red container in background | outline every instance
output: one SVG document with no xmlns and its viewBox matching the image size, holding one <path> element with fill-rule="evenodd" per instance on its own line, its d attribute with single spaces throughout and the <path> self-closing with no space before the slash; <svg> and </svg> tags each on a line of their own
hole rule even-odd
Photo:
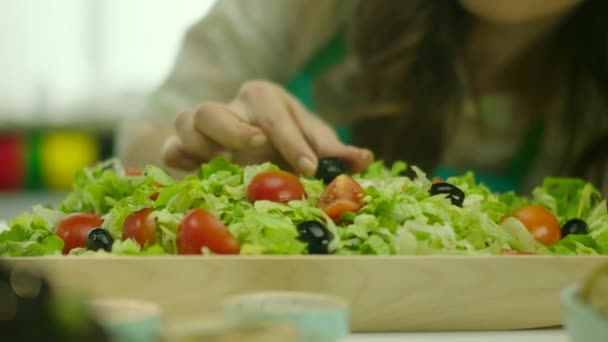
<svg viewBox="0 0 608 342">
<path fill-rule="evenodd" d="M 21 189 L 24 187 L 26 178 L 25 161 L 26 146 L 24 138 L 18 134 L 0 133 L 0 191 L 13 191 Z"/>
</svg>

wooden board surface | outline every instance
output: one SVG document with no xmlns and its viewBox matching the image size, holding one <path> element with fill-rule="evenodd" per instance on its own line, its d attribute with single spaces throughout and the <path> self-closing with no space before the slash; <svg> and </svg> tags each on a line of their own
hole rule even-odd
<svg viewBox="0 0 608 342">
<path fill-rule="evenodd" d="M 38 268 L 50 279 L 54 289 L 62 293 L 84 291 L 91 296 L 110 296 L 154 300 L 161 304 L 168 321 L 216 313 L 223 298 L 231 294 L 262 290 L 293 290 L 318 292 L 339 296 L 349 301 L 352 311 L 352 327 L 354 331 L 419 331 L 516 329 L 546 327 L 561 324 L 559 294 L 563 288 L 579 281 L 601 262 L 608 262 L 608 257 L 551 257 L 529 256 L 463 257 L 451 256 L 413 257 L 348 257 L 326 256 L 268 257 L 217 256 L 209 257 L 176 257 L 115 257 L 107 258 L 73 257 L 19 258 L 0 259 L 2 263 Z"/>
</svg>

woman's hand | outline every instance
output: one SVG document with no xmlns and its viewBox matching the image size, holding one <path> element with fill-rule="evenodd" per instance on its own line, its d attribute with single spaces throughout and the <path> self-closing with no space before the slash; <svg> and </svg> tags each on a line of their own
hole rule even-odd
<svg viewBox="0 0 608 342">
<path fill-rule="evenodd" d="M 229 103 L 204 102 L 194 111 L 180 112 L 175 120 L 176 134 L 166 140 L 163 150 L 163 158 L 167 166 L 186 171 L 193 171 L 202 163 L 216 156 L 224 156 L 240 164 L 250 164 L 271 161 L 283 167 L 289 166 L 306 176 L 315 174 L 318 158 L 333 156 L 340 158 L 347 162 L 353 171 L 361 171 L 373 161 L 373 154 L 368 150 L 342 144 L 331 127 L 306 109 L 301 103 L 276 84 L 264 81 L 251 81 L 243 84 L 235 98 Z"/>
</svg>

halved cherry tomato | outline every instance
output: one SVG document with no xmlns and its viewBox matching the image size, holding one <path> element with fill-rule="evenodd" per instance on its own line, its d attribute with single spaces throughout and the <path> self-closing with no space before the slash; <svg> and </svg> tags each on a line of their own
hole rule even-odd
<svg viewBox="0 0 608 342">
<path fill-rule="evenodd" d="M 535 255 L 535 253 L 529 252 L 518 251 L 509 249 L 502 249 L 501 255 Z"/>
<path fill-rule="evenodd" d="M 151 199 L 154 201 L 158 198 L 159 194 L 157 191 L 150 196 L 150 200 Z M 154 183 L 152 186 L 155 188 L 159 189 L 165 187 L 162 184 L 158 183 Z"/>
<path fill-rule="evenodd" d="M 304 189 L 298 178 L 293 174 L 283 171 L 266 171 L 258 174 L 253 178 L 248 186 L 247 191 L 248 200 L 252 203 L 259 200 L 267 200 L 275 202 L 288 202 L 294 200 L 300 200 L 304 198 L 306 194 Z"/>
<path fill-rule="evenodd" d="M 122 240 L 132 239 L 138 243 L 142 248 L 146 245 L 152 245 L 156 243 L 156 230 L 157 226 L 155 220 L 149 217 L 153 210 L 150 208 L 144 208 L 128 216 L 123 225 Z"/>
<path fill-rule="evenodd" d="M 144 174 L 143 170 L 140 169 L 136 167 L 127 166 L 125 169 L 125 174 L 128 176 L 141 176 Z"/>
<path fill-rule="evenodd" d="M 559 223 L 554 214 L 543 206 L 537 205 L 531 205 L 520 208 L 511 215 L 522 222 L 527 229 L 534 237 L 538 241 L 546 245 L 552 245 L 558 242 L 561 238 L 561 232 Z"/>
<path fill-rule="evenodd" d="M 183 219 L 177 230 L 176 237 L 176 241 L 177 249 L 179 254 L 202 254 L 201 247 L 206 247 L 213 252 L 219 254 L 238 254 L 240 250 L 238 243 L 232 235 L 224 223 L 204 209 L 197 208 L 189 211 Z"/>
<path fill-rule="evenodd" d="M 325 212 L 332 219 L 338 219 L 342 213 L 349 212 L 355 212 L 360 209 L 365 205 L 364 199 L 365 195 L 364 191 L 358 183 L 348 175 L 339 175 L 329 184 L 317 202 L 317 206 Z"/>
<path fill-rule="evenodd" d="M 104 221 L 101 217 L 95 214 L 85 213 L 75 213 L 67 216 L 59 222 L 58 226 L 55 232 L 56 235 L 61 238 L 64 242 L 63 254 L 68 254 L 72 249 L 80 247 L 83 248 L 86 246 L 86 241 L 88 233 L 94 228 L 100 227 Z"/>
</svg>

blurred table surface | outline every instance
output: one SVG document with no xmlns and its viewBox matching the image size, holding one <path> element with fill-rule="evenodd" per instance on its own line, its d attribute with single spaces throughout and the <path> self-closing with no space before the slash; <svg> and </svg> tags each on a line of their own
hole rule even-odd
<svg viewBox="0 0 608 342">
<path fill-rule="evenodd" d="M 358 333 L 352 334 L 343 341 L 348 342 L 394 342 L 398 341 L 415 342 L 440 342 L 444 341 L 455 342 L 505 342 L 509 341 L 528 342 L 567 342 L 568 338 L 566 332 L 560 328 L 551 328 L 549 329 L 541 329 L 514 331 L 465 332 L 422 332 L 400 333 Z M 48 204 L 55 205 L 63 199 L 66 193 L 60 192 L 5 192 L 0 194 L 0 220 L 7 220 L 25 211 L 28 211 L 32 206 L 37 204 L 46 205 Z"/>
</svg>

